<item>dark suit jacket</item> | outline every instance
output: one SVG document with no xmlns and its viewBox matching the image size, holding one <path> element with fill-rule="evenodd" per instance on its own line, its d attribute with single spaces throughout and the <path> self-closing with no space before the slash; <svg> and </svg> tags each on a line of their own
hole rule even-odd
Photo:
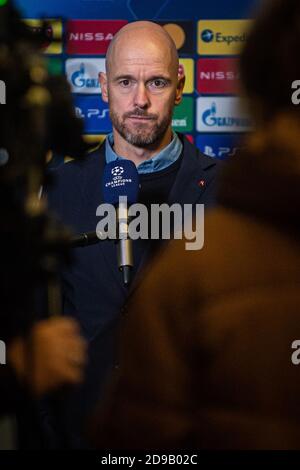
<svg viewBox="0 0 300 470">
<path fill-rule="evenodd" d="M 118 270 L 116 247 L 114 243 L 109 241 L 102 241 L 95 245 L 74 249 L 74 257 L 73 264 L 62 272 L 63 304 L 63 313 L 77 318 L 89 343 L 89 362 L 85 382 L 68 401 L 73 431 L 77 426 L 74 421 L 81 421 L 98 399 L 107 375 L 113 369 L 115 362 L 114 348 L 116 328 L 119 322 L 121 310 L 128 296 L 128 290 L 122 283 L 121 274 Z M 61 220 L 72 228 L 75 233 L 95 231 L 99 219 L 96 215 L 96 209 L 103 202 L 102 187 L 102 176 L 105 163 L 105 144 L 91 153 L 82 161 L 74 161 L 61 166 L 55 173 L 55 183 L 48 195 L 49 208 L 58 215 Z M 217 161 L 204 155 L 184 137 L 180 136 L 183 141 L 183 158 L 173 186 L 169 195 L 169 203 L 191 204 L 200 203 L 211 206 L 215 199 L 216 185 Z M 81 446 L 74 436 L 71 447 Z M 145 265 L 145 260 L 149 253 L 145 253 L 141 264 Z"/>
</svg>

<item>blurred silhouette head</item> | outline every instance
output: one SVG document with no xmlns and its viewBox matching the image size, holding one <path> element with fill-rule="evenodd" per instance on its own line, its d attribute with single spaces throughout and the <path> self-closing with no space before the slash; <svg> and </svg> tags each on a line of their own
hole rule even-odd
<svg viewBox="0 0 300 470">
<path fill-rule="evenodd" d="M 294 105 L 291 98 L 293 91 L 291 87 L 294 80 L 300 80 L 300 61 L 299 57 L 300 47 L 300 0 L 268 0 L 249 33 L 248 39 L 240 59 L 240 68 L 242 85 L 248 97 L 254 116 L 259 123 L 267 123 L 272 119 L 283 112 L 299 113 L 300 108 Z"/>
</svg>

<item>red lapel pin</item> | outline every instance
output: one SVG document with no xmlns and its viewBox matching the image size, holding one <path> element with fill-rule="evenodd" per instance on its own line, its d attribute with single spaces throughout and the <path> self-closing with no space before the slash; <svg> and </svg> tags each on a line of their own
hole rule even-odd
<svg viewBox="0 0 300 470">
<path fill-rule="evenodd" d="M 201 180 L 198 182 L 198 186 L 203 187 L 205 186 L 205 181 L 203 180 Z"/>
</svg>

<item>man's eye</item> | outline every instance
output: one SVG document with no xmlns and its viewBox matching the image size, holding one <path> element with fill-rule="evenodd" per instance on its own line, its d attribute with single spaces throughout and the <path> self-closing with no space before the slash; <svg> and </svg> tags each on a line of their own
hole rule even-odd
<svg viewBox="0 0 300 470">
<path fill-rule="evenodd" d="M 154 87 L 155 88 L 162 88 L 166 86 L 166 81 L 161 79 L 156 79 L 151 82 L 150 81 L 150 86 Z"/>
<path fill-rule="evenodd" d="M 124 79 L 119 82 L 121 86 L 126 87 L 128 87 L 130 84 L 130 80 L 128 79 Z"/>
</svg>

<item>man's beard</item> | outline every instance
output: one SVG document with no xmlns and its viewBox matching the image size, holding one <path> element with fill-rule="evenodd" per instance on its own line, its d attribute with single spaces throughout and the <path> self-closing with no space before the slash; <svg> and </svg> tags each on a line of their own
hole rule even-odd
<svg viewBox="0 0 300 470">
<path fill-rule="evenodd" d="M 157 116 L 148 113 L 140 109 L 127 113 L 125 113 L 121 119 L 118 114 L 111 109 L 110 112 L 110 116 L 113 126 L 124 139 L 129 143 L 135 146 L 143 148 L 150 146 L 160 141 L 171 123 L 173 109 L 169 110 L 168 114 L 159 122 L 157 120 Z M 126 119 L 132 116 L 135 116 L 151 118 L 155 124 L 150 131 L 146 129 L 147 124 L 142 123 L 137 127 L 135 131 L 130 130 L 126 124 Z"/>
</svg>

